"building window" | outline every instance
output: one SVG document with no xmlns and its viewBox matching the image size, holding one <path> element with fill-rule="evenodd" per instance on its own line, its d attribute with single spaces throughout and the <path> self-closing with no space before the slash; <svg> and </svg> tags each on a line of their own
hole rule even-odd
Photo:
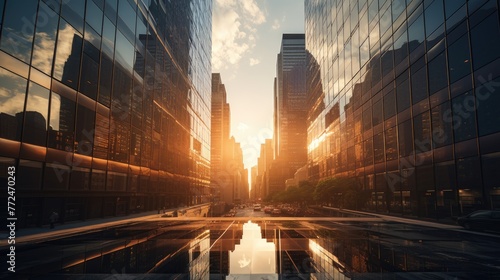
<svg viewBox="0 0 500 280">
<path fill-rule="evenodd" d="M 0 48 L 6 52 L 27 63 L 30 63 L 32 47 L 34 24 L 32 21 L 37 12 L 37 0 L 19 1 L 11 0 L 6 3 L 5 7 L 0 45 Z"/>
</svg>

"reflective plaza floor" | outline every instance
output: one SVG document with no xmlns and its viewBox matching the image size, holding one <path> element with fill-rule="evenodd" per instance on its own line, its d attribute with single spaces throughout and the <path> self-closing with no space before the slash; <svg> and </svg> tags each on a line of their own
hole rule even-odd
<svg viewBox="0 0 500 280">
<path fill-rule="evenodd" d="M 256 217 L 204 218 L 161 218 L 135 222 L 110 228 L 87 232 L 48 241 L 24 242 L 16 246 L 16 278 L 21 279 L 190 279 L 196 280 L 221 279 L 231 280 L 254 279 L 262 280 L 295 279 L 500 279 L 500 235 L 479 233 L 456 229 L 437 228 L 386 220 L 376 217 L 296 218 Z"/>
</svg>

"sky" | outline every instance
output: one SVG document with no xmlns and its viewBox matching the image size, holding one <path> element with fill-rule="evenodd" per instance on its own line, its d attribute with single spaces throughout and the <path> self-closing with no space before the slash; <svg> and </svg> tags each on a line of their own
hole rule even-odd
<svg viewBox="0 0 500 280">
<path fill-rule="evenodd" d="M 260 152 L 260 144 L 273 135 L 273 96 L 274 78 L 276 74 L 276 59 L 280 50 L 282 33 L 304 33 L 304 0 L 214 0 L 213 5 L 212 50 L 212 73 L 221 73 L 222 83 L 226 86 L 227 97 L 231 112 L 231 135 L 240 143 L 243 152 L 245 168 L 250 168 L 256 165 Z"/>
</svg>

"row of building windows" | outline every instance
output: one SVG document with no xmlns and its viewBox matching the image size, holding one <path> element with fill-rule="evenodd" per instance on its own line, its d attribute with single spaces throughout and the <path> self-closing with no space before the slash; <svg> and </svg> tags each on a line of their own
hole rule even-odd
<svg viewBox="0 0 500 280">
<path fill-rule="evenodd" d="M 422 205 L 413 204 L 412 215 L 435 217 L 437 204 L 436 188 L 442 175 L 438 171 L 423 175 L 425 170 L 433 170 L 446 163 L 453 173 L 444 177 L 454 178 L 443 189 L 450 189 L 455 204 L 459 203 L 459 189 L 464 193 L 473 187 L 485 190 L 474 193 L 472 201 L 475 208 L 500 207 L 496 198 L 499 186 L 494 182 L 491 162 L 498 163 L 497 144 L 500 134 L 500 119 L 495 109 L 500 103 L 497 92 L 500 85 L 500 33 L 498 1 L 449 1 L 395 0 L 341 1 L 326 2 L 306 0 L 306 47 L 309 53 L 308 77 L 310 104 L 316 104 L 315 109 L 310 111 L 308 133 L 310 171 L 313 178 L 323 178 L 333 176 L 354 176 L 366 188 L 370 188 L 372 177 L 382 187 L 373 193 L 371 207 L 378 211 L 387 211 L 385 200 L 391 193 L 386 191 L 390 184 L 386 174 L 395 173 L 401 178 L 397 184 L 407 180 L 402 169 L 413 168 L 417 170 L 417 185 L 406 194 L 398 194 L 398 206 L 405 205 L 403 196 L 409 195 L 422 203 L 432 198 L 433 212 L 419 210 Z M 445 215 L 457 215 L 462 212 L 449 212 Z M 480 168 L 465 172 L 472 166 Z M 420 178 L 428 178 L 428 182 Z"/>
</svg>

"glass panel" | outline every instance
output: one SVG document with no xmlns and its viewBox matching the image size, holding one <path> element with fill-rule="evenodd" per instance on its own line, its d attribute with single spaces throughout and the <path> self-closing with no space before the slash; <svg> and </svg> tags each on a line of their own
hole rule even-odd
<svg viewBox="0 0 500 280">
<path fill-rule="evenodd" d="M 425 13 L 425 27 L 427 36 L 431 35 L 438 27 L 444 23 L 444 12 L 443 1 L 441 0 L 435 0 L 430 6 L 426 8 Z"/>
<path fill-rule="evenodd" d="M 419 115 L 414 118 L 414 129 L 415 149 L 416 153 L 424 152 L 430 150 L 431 142 L 431 137 L 430 135 L 431 131 L 431 127 L 429 111 L 424 113 Z"/>
<path fill-rule="evenodd" d="M 60 190 L 66 190 L 68 186 L 70 170 L 68 166 L 57 164 L 51 164 L 47 163 L 45 167 L 44 178 L 44 184 L 43 189 Z"/>
<path fill-rule="evenodd" d="M 382 100 L 380 100 L 374 104 L 373 107 L 373 124 L 374 126 L 382 122 L 383 122 L 383 104 Z"/>
<path fill-rule="evenodd" d="M 450 106 L 450 102 L 448 101 L 432 109 L 431 113 L 432 115 L 432 138 L 433 148 L 445 146 L 451 144 L 453 139 L 451 110 Z"/>
<path fill-rule="evenodd" d="M 105 18 L 104 21 L 102 39 L 102 51 L 106 54 L 111 58 L 113 57 L 114 51 L 114 46 L 116 30 L 115 24 L 114 26 L 109 19 Z"/>
<path fill-rule="evenodd" d="M 408 45 L 407 32 L 405 31 L 400 37 L 395 40 L 394 45 L 394 64 L 397 65 L 405 59 L 408 55 L 408 48 L 407 50 Z"/>
<path fill-rule="evenodd" d="M 74 89 L 77 89 L 80 65 L 80 58 L 82 46 L 82 37 L 73 27 L 61 19 L 59 28 L 59 32 L 54 69 L 54 77 Z"/>
<path fill-rule="evenodd" d="M 498 51 L 500 48 L 500 33 L 497 13 L 493 13 L 483 21 L 471 30 L 471 39 L 474 69 L 477 69 L 483 66 L 497 58 L 500 57 L 500 52 Z"/>
<path fill-rule="evenodd" d="M 25 102 L 27 81 L 23 78 L 12 73 L 0 67 L 0 137 L 3 138 L 20 141 L 21 132 Z"/>
<path fill-rule="evenodd" d="M 32 190 L 36 189 L 40 189 L 40 184 L 42 181 L 42 162 L 37 162 L 20 159 L 16 179 L 16 187 L 19 189 L 28 189 Z"/>
<path fill-rule="evenodd" d="M 477 112 L 479 131 L 480 136 L 481 136 L 500 131 L 500 115 L 498 111 L 500 107 L 500 94 L 497 92 L 495 92 L 500 84 L 500 77 L 491 81 L 489 81 L 484 85 L 477 87 L 475 92 L 476 94 Z"/>
<path fill-rule="evenodd" d="M 448 85 L 447 74 L 446 58 L 444 52 L 428 63 L 429 79 L 429 93 L 432 94 Z"/>
<path fill-rule="evenodd" d="M 373 140 L 374 139 L 370 138 L 364 142 L 364 149 L 365 161 L 365 165 L 369 165 L 373 164 Z"/>
<path fill-rule="evenodd" d="M 65 0 L 63 2 L 61 12 L 64 19 L 68 22 L 81 33 L 83 33 L 83 27 L 84 21 L 83 23 L 85 8 L 85 1 L 77 0 Z"/>
<path fill-rule="evenodd" d="M 412 86 L 412 100 L 413 104 L 415 104 L 424 99 L 428 97 L 427 90 L 427 76 L 426 67 L 422 67 L 421 69 L 416 71 L 411 77 L 412 81 L 411 88 Z"/>
<path fill-rule="evenodd" d="M 132 73 L 133 66 L 134 60 L 134 53 L 135 53 L 133 45 L 129 42 L 121 32 L 117 32 L 116 37 L 116 47 L 115 62 L 118 62 L 128 73 Z"/>
<path fill-rule="evenodd" d="M 50 110 L 49 135 L 48 140 L 48 147 L 68 151 L 73 151 L 74 147 L 73 139 L 75 118 L 75 102 L 52 91 Z"/>
<path fill-rule="evenodd" d="M 99 96 L 98 101 L 108 107 L 110 106 L 111 91 L 112 85 L 113 64 L 111 60 L 107 56 L 103 54 L 100 66 L 100 79 Z"/>
<path fill-rule="evenodd" d="M 389 93 L 384 96 L 384 117 L 386 120 L 396 114 L 396 98 L 394 90 L 391 90 Z"/>
<path fill-rule="evenodd" d="M 118 6 L 117 0 L 106 0 L 105 7 L 105 15 L 112 21 L 110 22 L 116 23 L 117 10 Z"/>
<path fill-rule="evenodd" d="M 49 99 L 49 90 L 36 84 L 37 83 L 30 82 L 24 120 L 23 142 L 29 143 L 42 146 L 46 145 Z"/>
<path fill-rule="evenodd" d="M 471 73 L 470 53 L 468 36 L 466 34 L 459 39 L 454 43 L 448 47 L 448 59 L 450 74 L 450 83 L 452 83 L 467 75 Z"/>
<path fill-rule="evenodd" d="M 392 3 L 392 20 L 395 21 L 401 14 L 406 8 L 406 0 L 393 0 Z"/>
<path fill-rule="evenodd" d="M 30 62 L 32 47 L 34 27 L 33 21 L 27 20 L 28 19 L 33 19 L 37 12 L 37 8 L 38 0 L 17 1 L 15 0 L 10 0 L 5 4 L 4 19 L 2 26 L 2 35 L 0 43 L 0 48 L 10 54 L 27 63 Z"/>
<path fill-rule="evenodd" d="M 373 139 L 374 155 L 374 162 L 376 163 L 383 162 L 385 158 L 384 155 L 384 142 L 383 133 L 378 133 L 380 134 L 374 135 Z"/>
<path fill-rule="evenodd" d="M 86 95 L 96 101 L 97 94 L 98 72 L 99 67 L 98 63 L 88 56 L 89 55 L 83 54 L 82 67 L 80 83 L 80 91 Z"/>
<path fill-rule="evenodd" d="M 421 14 L 414 23 L 409 26 L 408 30 L 409 42 L 409 46 L 410 52 L 411 52 L 417 48 L 425 39 L 424 22 L 423 17 Z"/>
<path fill-rule="evenodd" d="M 445 0 L 445 6 L 446 18 L 448 18 L 455 12 L 464 4 L 465 4 L 466 0 Z"/>
<path fill-rule="evenodd" d="M 92 0 L 88 0 L 87 2 L 86 21 L 98 34 L 101 34 L 103 16 L 103 12 L 102 11 Z"/>
<path fill-rule="evenodd" d="M 410 97 L 409 84 L 407 71 L 400 76 L 396 79 L 397 87 L 397 106 L 398 112 L 401 112 L 409 108 L 410 104 Z"/>
<path fill-rule="evenodd" d="M 399 124 L 398 129 L 399 148 L 401 157 L 409 156 L 412 153 L 413 149 L 413 136 L 412 131 L 411 120 L 409 120 Z"/>
<path fill-rule="evenodd" d="M 58 23 L 58 15 L 48 7 L 44 3 L 40 2 L 40 10 L 38 16 L 32 61 L 32 65 L 50 76 L 52 69 L 52 65 L 54 54 L 54 49 L 56 38 Z"/>
<path fill-rule="evenodd" d="M 387 130 L 386 129 L 385 135 L 386 155 L 386 160 L 388 161 L 398 159 L 398 151 L 396 127 L 393 127 Z"/>
<path fill-rule="evenodd" d="M 94 152 L 93 156 L 100 158 L 107 159 L 108 155 L 109 141 L 109 118 L 100 114 L 96 114 L 96 125 L 94 139 Z"/>
<path fill-rule="evenodd" d="M 75 134 L 76 153 L 92 156 L 93 144 L 95 129 L 94 131 L 95 112 L 79 104 L 77 108 L 77 114 Z"/>
<path fill-rule="evenodd" d="M 453 125 L 455 138 L 455 142 L 458 142 L 470 139 L 476 136 L 476 130 L 475 107 L 475 99 L 472 93 L 469 92 L 465 94 L 453 99 L 452 101 L 453 121 Z"/>
<path fill-rule="evenodd" d="M 118 14 L 118 27 L 120 31 L 122 31 L 125 36 L 133 43 L 135 38 L 135 33 L 136 17 L 135 8 L 130 5 L 129 1 L 119 1 Z"/>
</svg>

